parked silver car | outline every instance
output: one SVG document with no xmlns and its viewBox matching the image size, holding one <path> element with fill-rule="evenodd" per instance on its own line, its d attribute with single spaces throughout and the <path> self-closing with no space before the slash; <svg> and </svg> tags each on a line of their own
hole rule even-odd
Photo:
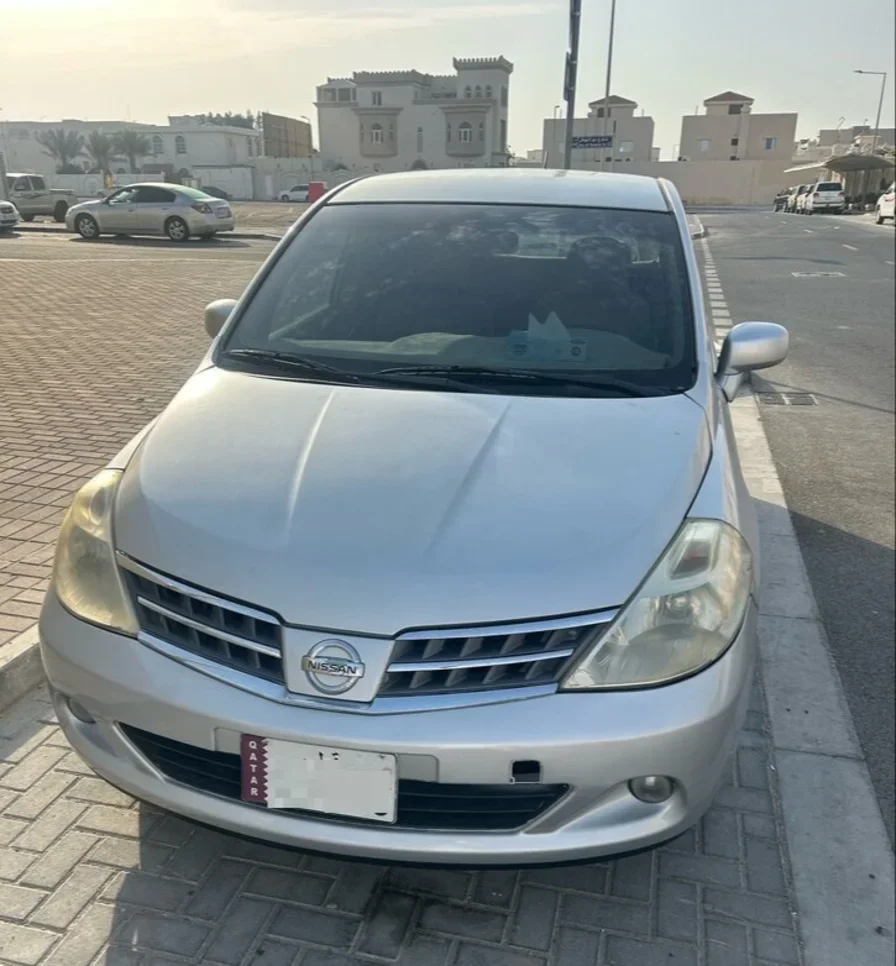
<svg viewBox="0 0 896 966">
<path fill-rule="evenodd" d="M 4 201 L 0 198 L 0 231 L 9 231 L 15 228 L 19 222 L 19 213 L 16 206 L 11 202 Z"/>
<path fill-rule="evenodd" d="M 130 235 L 166 235 L 171 241 L 184 242 L 193 236 L 208 238 L 220 232 L 234 230 L 234 220 L 232 210 L 229 204 L 200 190 L 180 185 L 165 183 L 140 183 L 118 189 L 105 198 L 82 203 L 69 208 L 65 218 L 67 227 L 87 239 L 94 239 L 103 234 Z"/>
<path fill-rule="evenodd" d="M 757 617 L 757 535 L 726 408 L 746 372 L 778 363 L 787 352 L 787 330 L 763 321 L 734 326 L 717 361 L 683 206 L 671 183 L 626 175 L 520 169 L 413 173 L 366 178 L 335 189 L 292 228 L 239 302 L 219 301 L 207 308 L 208 355 L 168 408 L 79 493 L 61 528 L 52 584 L 39 623 L 43 658 L 60 724 L 76 750 L 101 776 L 140 799 L 224 829 L 291 846 L 388 861 L 499 865 L 577 860 L 654 846 L 687 830 L 709 806 L 737 739 L 753 675 Z"/>
</svg>

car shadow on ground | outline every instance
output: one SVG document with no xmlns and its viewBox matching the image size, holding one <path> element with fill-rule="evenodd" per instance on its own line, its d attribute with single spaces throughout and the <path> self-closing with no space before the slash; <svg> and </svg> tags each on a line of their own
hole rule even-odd
<svg viewBox="0 0 896 966">
<path fill-rule="evenodd" d="M 147 250 L 163 249 L 188 251 L 199 248 L 207 250 L 221 251 L 235 249 L 247 249 L 251 247 L 248 241 L 231 238 L 215 237 L 206 239 L 195 237 L 185 242 L 173 242 L 166 238 L 147 236 L 117 235 L 113 236 L 101 236 L 96 239 L 85 239 L 79 236 L 71 236 L 67 240 L 73 244 L 95 246 L 122 246 Z"/>
</svg>

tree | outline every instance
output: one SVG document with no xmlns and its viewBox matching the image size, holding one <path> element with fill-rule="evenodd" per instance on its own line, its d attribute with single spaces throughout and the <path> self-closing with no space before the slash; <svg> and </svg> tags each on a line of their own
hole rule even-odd
<svg viewBox="0 0 896 966">
<path fill-rule="evenodd" d="M 416 159 L 410 166 L 410 170 L 427 170 L 428 166 L 424 159 Z"/>
<path fill-rule="evenodd" d="M 82 154 L 84 147 L 84 137 L 79 133 L 60 128 L 47 130 L 38 134 L 36 139 L 43 147 L 45 153 L 57 162 L 57 173 L 62 174 L 83 173 L 83 169 L 73 162 Z"/>
<path fill-rule="evenodd" d="M 125 156 L 128 160 L 131 173 L 138 173 L 137 159 L 151 153 L 151 145 L 149 139 L 138 131 L 131 129 L 123 129 L 111 137 L 114 150 Z"/>
<path fill-rule="evenodd" d="M 93 168 L 105 175 L 111 174 L 112 163 L 117 159 L 117 153 L 111 138 L 99 131 L 95 130 L 88 135 L 85 147 L 85 151 L 92 163 Z"/>
<path fill-rule="evenodd" d="M 255 118 L 250 110 L 243 114 L 235 113 L 228 111 L 223 114 L 209 112 L 201 116 L 205 123 L 221 126 L 231 126 L 251 129 L 255 129 Z"/>
</svg>

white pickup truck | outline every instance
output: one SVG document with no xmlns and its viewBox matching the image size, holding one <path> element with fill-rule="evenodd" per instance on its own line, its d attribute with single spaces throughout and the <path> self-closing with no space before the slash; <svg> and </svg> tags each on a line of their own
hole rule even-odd
<svg viewBox="0 0 896 966">
<path fill-rule="evenodd" d="M 77 197 L 71 189 L 55 189 L 48 188 L 43 177 L 33 174 L 9 173 L 6 175 L 8 200 L 15 205 L 24 221 L 28 222 L 38 215 L 52 216 L 56 222 L 64 222 L 68 208 L 77 203 Z"/>
</svg>

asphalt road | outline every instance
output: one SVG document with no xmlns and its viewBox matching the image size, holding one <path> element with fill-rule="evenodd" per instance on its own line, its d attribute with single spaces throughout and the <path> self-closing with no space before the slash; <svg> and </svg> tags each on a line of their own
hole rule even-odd
<svg viewBox="0 0 896 966">
<path fill-rule="evenodd" d="M 818 405 L 760 405 L 761 413 L 811 581 L 892 843 L 894 836 L 894 260 L 894 230 L 890 224 L 879 227 L 862 218 L 736 212 L 701 215 L 734 322 L 756 319 L 781 322 L 791 330 L 791 351 L 786 363 L 753 380 L 756 390 L 811 393 Z M 794 273 L 838 272 L 832 277 L 798 277 Z"/>
</svg>

